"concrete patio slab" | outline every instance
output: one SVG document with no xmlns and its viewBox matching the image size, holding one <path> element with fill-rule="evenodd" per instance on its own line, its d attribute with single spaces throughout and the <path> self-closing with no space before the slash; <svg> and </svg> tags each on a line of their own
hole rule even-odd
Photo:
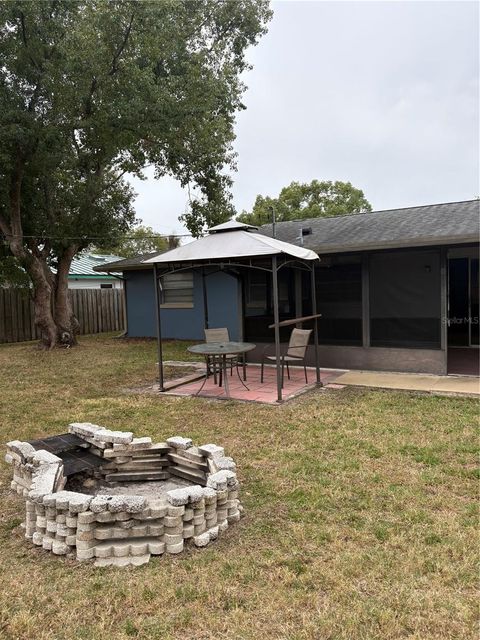
<svg viewBox="0 0 480 640">
<path fill-rule="evenodd" d="M 419 391 L 434 393 L 446 393 L 457 394 L 480 395 L 480 379 L 467 376 L 439 376 L 423 374 L 394 373 L 388 372 L 354 371 L 350 371 L 339 376 L 334 383 L 345 385 L 375 387 L 389 389 L 393 389 Z"/>
</svg>

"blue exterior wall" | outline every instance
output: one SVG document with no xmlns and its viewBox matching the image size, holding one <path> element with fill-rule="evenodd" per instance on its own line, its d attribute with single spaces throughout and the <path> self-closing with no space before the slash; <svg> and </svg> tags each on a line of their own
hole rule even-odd
<svg viewBox="0 0 480 640">
<path fill-rule="evenodd" d="M 126 298 L 128 337 L 156 337 L 153 274 L 150 270 L 124 272 Z M 239 282 L 233 277 L 221 271 L 206 276 L 209 324 L 210 327 L 228 327 L 231 340 L 238 340 L 241 336 L 241 324 Z M 193 308 L 161 308 L 162 336 L 166 339 L 181 339 L 204 340 L 204 303 L 201 274 L 194 272 Z"/>
</svg>

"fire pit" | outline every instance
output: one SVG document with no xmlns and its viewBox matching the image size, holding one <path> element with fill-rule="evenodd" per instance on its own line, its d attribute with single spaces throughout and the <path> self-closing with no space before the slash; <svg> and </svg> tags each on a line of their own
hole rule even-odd
<svg viewBox="0 0 480 640">
<path fill-rule="evenodd" d="M 66 555 L 81 561 L 94 559 L 97 566 L 114 565 L 119 566 L 145 564 L 152 555 L 179 554 L 190 540 L 197 548 L 206 546 L 240 518 L 243 510 L 238 497 L 239 486 L 232 458 L 225 457 L 223 448 L 213 444 L 195 447 L 190 439 L 178 436 L 169 438 L 165 443 L 153 443 L 150 437 L 134 438 L 131 432 L 113 431 L 88 423 L 71 423 L 66 434 L 27 442 L 14 441 L 7 443 L 6 461 L 13 465 L 12 488 L 25 498 L 25 537 L 36 545 L 57 555 Z"/>
</svg>

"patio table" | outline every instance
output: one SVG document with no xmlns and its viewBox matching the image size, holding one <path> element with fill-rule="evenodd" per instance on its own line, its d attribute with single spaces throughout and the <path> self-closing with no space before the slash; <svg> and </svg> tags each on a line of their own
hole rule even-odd
<svg viewBox="0 0 480 640">
<path fill-rule="evenodd" d="M 243 354 L 254 349 L 256 345 L 252 343 L 242 342 L 224 342 L 222 343 L 212 342 L 193 345 L 187 348 L 189 352 L 220 359 L 221 371 L 219 386 L 223 377 L 226 398 L 230 398 L 227 370 L 227 356 Z M 208 378 L 208 367 L 207 369 L 206 376 L 200 388 L 195 395 L 199 394 L 203 388 Z M 237 368 L 237 374 L 244 387 L 248 388 L 241 379 Z"/>
</svg>

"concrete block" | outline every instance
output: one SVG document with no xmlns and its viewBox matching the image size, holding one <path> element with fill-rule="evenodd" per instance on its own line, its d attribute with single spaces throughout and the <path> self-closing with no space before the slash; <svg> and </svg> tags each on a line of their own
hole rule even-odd
<svg viewBox="0 0 480 640">
<path fill-rule="evenodd" d="M 212 541 L 218 538 L 219 534 L 219 528 L 218 526 L 214 526 L 209 529 L 208 532 L 210 540 Z"/>
<path fill-rule="evenodd" d="M 108 506 L 108 510 L 112 513 L 126 512 L 131 513 L 137 513 L 142 511 L 146 507 L 147 501 L 144 496 L 128 495 L 114 495 L 109 497 Z"/>
<path fill-rule="evenodd" d="M 165 534 L 174 535 L 182 535 L 184 526 L 182 521 L 182 524 L 172 527 L 166 527 L 164 528 Z"/>
<path fill-rule="evenodd" d="M 175 436 L 167 439 L 167 444 L 175 449 L 183 449 L 181 450 L 189 449 L 193 444 L 191 439 L 179 436 Z"/>
<path fill-rule="evenodd" d="M 12 458 L 17 460 L 21 463 L 24 464 L 31 461 L 36 451 L 34 447 L 28 443 L 15 440 L 7 443 L 6 444 L 9 454 Z"/>
<path fill-rule="evenodd" d="M 198 447 L 198 451 L 203 455 L 208 458 L 213 458 L 213 459 L 224 456 L 224 448 L 213 444 L 206 444 Z"/>
<path fill-rule="evenodd" d="M 52 550 L 53 538 L 50 536 L 43 536 L 42 543 L 42 548 L 45 550 L 50 551 Z"/>
<path fill-rule="evenodd" d="M 39 466 L 43 464 L 62 464 L 62 460 L 58 457 L 51 453 L 45 450 L 41 449 L 42 450 L 36 450 L 32 458 L 32 462 L 35 466 Z"/>
<path fill-rule="evenodd" d="M 77 530 L 76 537 L 77 541 L 83 542 L 87 541 L 91 541 L 94 539 L 95 535 L 95 530 L 93 529 L 91 530 L 85 531 Z"/>
<path fill-rule="evenodd" d="M 165 546 L 166 548 L 165 542 L 155 541 L 150 541 L 148 547 L 149 545 L 149 552 L 153 555 L 162 555 L 165 551 Z"/>
<path fill-rule="evenodd" d="M 205 500 L 205 504 L 208 505 L 212 504 L 216 504 L 217 500 L 217 491 L 211 487 L 206 486 L 203 490 L 203 496 Z"/>
<path fill-rule="evenodd" d="M 32 543 L 38 546 L 42 546 L 43 537 L 44 537 L 42 533 L 38 532 L 34 532 L 32 536 Z"/>
<path fill-rule="evenodd" d="M 128 444 L 132 442 L 133 438 L 133 432 L 116 431 L 105 429 L 100 431 L 95 432 L 94 436 L 94 440 L 101 443 Z"/>
<path fill-rule="evenodd" d="M 210 537 L 208 533 L 209 532 L 205 533 L 201 533 L 200 535 L 196 535 L 193 537 L 193 541 L 196 547 L 204 547 L 208 545 L 210 541 Z"/>
<path fill-rule="evenodd" d="M 182 541 L 176 544 L 166 544 L 166 549 L 167 553 L 172 554 L 177 554 L 182 552 L 184 548 L 184 542 L 182 538 Z"/>
<path fill-rule="evenodd" d="M 69 549 L 67 545 L 63 542 L 56 540 L 55 539 L 52 543 L 52 552 L 56 555 L 65 555 L 68 551 Z"/>
<path fill-rule="evenodd" d="M 181 516 L 180 515 L 178 516 L 166 516 L 164 519 L 164 526 L 167 527 L 174 527 L 181 526 L 183 521 Z"/>
<path fill-rule="evenodd" d="M 81 436 L 94 437 L 95 434 L 100 431 L 105 430 L 105 428 L 91 423 L 86 422 L 84 423 L 70 423 L 68 426 L 68 431 L 77 435 Z"/>
<path fill-rule="evenodd" d="M 95 548 L 80 549 L 79 550 L 77 546 L 76 556 L 77 560 L 82 561 L 88 560 L 94 558 L 95 552 Z"/>
<path fill-rule="evenodd" d="M 113 451 L 123 451 L 127 452 L 142 449 L 147 449 L 151 448 L 152 442 L 151 437 L 140 437 L 136 438 L 133 438 L 128 444 L 116 443 L 113 444 Z"/>
<path fill-rule="evenodd" d="M 94 548 L 96 543 L 94 539 L 90 540 L 84 540 L 86 541 L 80 540 L 78 538 L 78 533 L 77 536 L 77 543 L 76 548 L 77 546 L 77 551 L 80 550 L 84 550 Z"/>
<path fill-rule="evenodd" d="M 78 524 L 89 524 L 94 522 L 96 518 L 96 514 L 90 511 L 85 511 L 87 512 L 82 512 L 78 514 L 78 516 L 77 520 Z"/>
<path fill-rule="evenodd" d="M 130 551 L 129 551 L 132 556 L 139 556 L 144 555 L 148 552 L 149 546 L 148 542 L 138 541 L 140 542 L 132 542 L 130 546 Z"/>
<path fill-rule="evenodd" d="M 177 534 L 173 535 L 165 532 L 164 537 L 164 541 L 167 546 L 167 550 L 169 545 L 173 545 L 177 544 L 181 541 L 183 541 L 183 534 Z"/>
<path fill-rule="evenodd" d="M 186 522 L 193 520 L 194 514 L 194 510 L 191 508 L 186 508 L 183 517 L 183 521 Z"/>
<path fill-rule="evenodd" d="M 174 506 L 179 506 L 186 505 L 189 500 L 189 488 L 181 488 L 168 491 L 166 495 L 168 503 Z"/>
</svg>

